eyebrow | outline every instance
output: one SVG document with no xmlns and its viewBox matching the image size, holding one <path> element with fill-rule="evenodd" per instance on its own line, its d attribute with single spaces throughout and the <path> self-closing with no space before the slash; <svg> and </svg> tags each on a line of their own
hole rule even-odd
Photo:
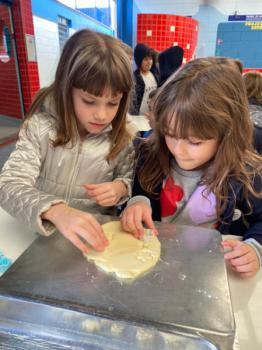
<svg viewBox="0 0 262 350">
<path fill-rule="evenodd" d="M 104 96 L 97 96 L 90 93 L 86 91 L 81 91 L 82 98 L 100 98 Z M 113 99 L 114 101 L 117 100 L 117 101 L 122 99 L 123 95 L 118 95 L 120 96 L 112 96 L 108 98 L 108 99 L 112 101 Z"/>
</svg>

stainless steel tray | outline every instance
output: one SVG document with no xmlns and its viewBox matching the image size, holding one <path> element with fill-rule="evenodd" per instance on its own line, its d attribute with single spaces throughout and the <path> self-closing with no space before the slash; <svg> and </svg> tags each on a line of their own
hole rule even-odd
<svg viewBox="0 0 262 350">
<path fill-rule="evenodd" d="M 51 341 L 61 346 L 71 341 L 75 344 L 74 349 L 210 349 L 233 349 L 235 329 L 225 266 L 220 247 L 221 237 L 218 231 L 187 226 L 163 225 L 159 226 L 159 236 L 162 245 L 160 262 L 148 273 L 130 283 L 121 282 L 113 276 L 107 275 L 85 260 L 80 252 L 59 234 L 37 239 L 0 280 L 0 335 L 4 339 L 8 339 L 7 334 L 12 333 L 18 341 L 17 335 L 27 337 L 27 342 L 35 338 L 43 340 L 43 344 L 50 340 L 47 335 L 52 334 Z"/>
</svg>

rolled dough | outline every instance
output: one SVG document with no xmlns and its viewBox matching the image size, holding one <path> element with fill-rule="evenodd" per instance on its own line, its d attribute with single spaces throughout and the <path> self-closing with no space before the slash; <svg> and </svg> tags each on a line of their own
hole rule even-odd
<svg viewBox="0 0 262 350">
<path fill-rule="evenodd" d="M 107 223 L 102 226 L 105 234 L 109 241 L 108 247 L 102 252 L 92 251 L 84 255 L 88 260 L 93 262 L 104 271 L 108 273 L 113 273 L 118 277 L 122 279 L 133 279 L 150 269 L 157 263 L 160 257 L 161 247 L 160 243 L 157 237 L 155 236 L 148 240 L 144 241 L 136 238 L 131 234 L 129 234 L 122 230 L 121 225 L 119 221 L 114 221 Z"/>
</svg>

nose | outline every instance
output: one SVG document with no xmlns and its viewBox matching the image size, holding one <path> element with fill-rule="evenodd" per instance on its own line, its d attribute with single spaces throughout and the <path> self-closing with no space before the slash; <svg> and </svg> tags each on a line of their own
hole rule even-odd
<svg viewBox="0 0 262 350">
<path fill-rule="evenodd" d="M 101 106 L 97 108 L 94 114 L 94 116 L 95 122 L 102 123 L 105 121 L 106 121 L 107 117 L 107 111 L 105 106 Z"/>
<path fill-rule="evenodd" d="M 174 139 L 173 144 L 173 151 L 175 155 L 179 156 L 183 155 L 185 150 L 184 147 L 184 140 L 182 139 Z"/>
</svg>

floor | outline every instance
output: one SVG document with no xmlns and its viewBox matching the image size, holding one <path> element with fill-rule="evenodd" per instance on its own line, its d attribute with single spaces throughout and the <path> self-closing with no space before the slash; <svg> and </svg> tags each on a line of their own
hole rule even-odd
<svg viewBox="0 0 262 350">
<path fill-rule="evenodd" d="M 0 169 L 1 171 L 2 167 L 8 158 L 10 154 L 14 148 L 15 144 L 15 142 L 11 142 L 13 143 L 2 145 L 0 147 Z"/>
<path fill-rule="evenodd" d="M 17 138 L 17 135 L 21 125 L 22 121 L 22 120 L 15 119 L 7 117 L 0 115 L 0 169 L 1 171 L 3 165 L 6 161 L 8 159 L 9 155 L 14 148 L 15 142 Z"/>
<path fill-rule="evenodd" d="M 12 140 L 16 139 L 16 137 L 22 123 L 22 120 L 7 117 L 0 115 L 0 145 L 9 141 L 12 139 Z"/>
</svg>

